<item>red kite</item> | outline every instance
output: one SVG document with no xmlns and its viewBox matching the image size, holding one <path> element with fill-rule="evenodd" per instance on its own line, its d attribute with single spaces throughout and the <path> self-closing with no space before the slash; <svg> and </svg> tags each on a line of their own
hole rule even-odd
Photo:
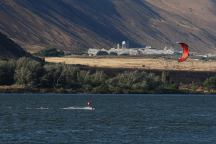
<svg viewBox="0 0 216 144">
<path fill-rule="evenodd" d="M 183 49 L 183 54 L 182 55 L 178 60 L 178 62 L 182 62 L 186 61 L 189 56 L 189 46 L 185 43 L 177 43 L 180 44 Z"/>
</svg>

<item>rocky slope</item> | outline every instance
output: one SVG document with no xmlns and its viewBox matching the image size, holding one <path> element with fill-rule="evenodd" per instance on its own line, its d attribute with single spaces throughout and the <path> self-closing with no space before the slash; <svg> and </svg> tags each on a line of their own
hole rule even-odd
<svg viewBox="0 0 216 144">
<path fill-rule="evenodd" d="M 163 48 L 166 46 L 172 46 L 177 47 L 175 42 L 182 41 L 189 43 L 191 46 L 193 51 L 201 53 L 208 53 L 212 52 L 216 53 L 216 31 L 215 27 L 216 23 L 216 4 L 215 0 L 153 0 L 69 0 L 0 0 L 0 31 L 7 35 L 29 51 L 34 52 L 45 48 L 52 47 L 77 52 L 90 47 L 105 48 L 114 47 L 119 41 L 126 40 L 130 42 L 131 47 L 142 47 L 146 45 L 151 45 L 158 48 Z"/>
<path fill-rule="evenodd" d="M 25 51 L 18 45 L 4 35 L 0 33 L 0 59 L 4 59 L 17 58 L 26 56 L 30 56 L 30 54 L 29 54 Z"/>
</svg>

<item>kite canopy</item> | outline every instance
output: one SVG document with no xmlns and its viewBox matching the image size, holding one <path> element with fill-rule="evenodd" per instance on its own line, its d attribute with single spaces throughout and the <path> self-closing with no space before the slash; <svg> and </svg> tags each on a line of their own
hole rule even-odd
<svg viewBox="0 0 216 144">
<path fill-rule="evenodd" d="M 186 61 L 189 56 L 189 46 L 185 43 L 177 43 L 180 44 L 183 49 L 183 54 L 182 55 L 178 60 L 178 62 L 182 62 Z"/>
</svg>

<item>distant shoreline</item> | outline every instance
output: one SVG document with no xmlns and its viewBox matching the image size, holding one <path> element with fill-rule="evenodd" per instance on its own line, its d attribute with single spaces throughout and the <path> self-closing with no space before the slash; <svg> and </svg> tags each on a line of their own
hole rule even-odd
<svg viewBox="0 0 216 144">
<path fill-rule="evenodd" d="M 0 93 L 51 93 L 74 94 L 80 94 L 84 93 L 95 94 L 215 94 L 216 92 L 215 86 L 216 76 L 216 71 L 209 71 L 209 69 L 201 69 L 203 65 L 208 66 L 209 62 L 197 61 L 200 62 L 193 65 L 198 69 L 188 70 L 187 69 L 190 65 L 191 59 L 184 63 L 178 63 L 174 60 L 169 59 L 165 63 L 169 67 L 163 67 L 163 63 L 166 59 L 126 58 L 111 58 L 88 58 L 83 60 L 83 58 L 50 58 L 44 63 L 37 62 L 27 58 L 21 58 L 16 61 L 2 61 L 1 71 L 2 71 L 1 79 Z M 168 69 L 173 65 L 171 64 L 180 65 L 174 69 Z M 210 69 L 214 69 L 216 65 L 210 65 Z M 91 62 L 97 65 L 95 66 L 91 66 Z M 153 67 L 146 69 L 146 65 Z M 179 70 L 179 66 L 184 68 L 183 70 Z M 90 65 L 85 65 L 85 63 L 90 63 Z M 140 67 L 143 63 L 145 66 Z M 56 61 L 51 62 L 50 59 Z M 170 62 L 170 66 L 166 63 Z M 108 68 L 106 65 L 112 66 Z M 212 61 L 209 63 L 216 63 Z"/>
<path fill-rule="evenodd" d="M 35 88 L 25 87 L 13 85 L 11 86 L 0 86 L 0 94 L 4 93 L 8 94 L 13 93 L 20 93 L 20 94 L 24 93 L 41 94 L 51 93 L 58 94 L 86 94 L 86 92 L 84 92 L 81 90 L 65 89 L 61 88 L 56 89 L 52 88 Z M 113 92 L 113 93 L 108 92 L 100 93 L 96 93 L 88 92 L 88 94 L 216 94 L 216 91 L 212 92 L 202 91 L 200 91 L 182 90 L 184 89 L 180 90 L 173 90 L 155 91 L 147 91 L 140 93 L 136 92 L 122 93 L 117 93 Z"/>
<path fill-rule="evenodd" d="M 0 93 L 0 94 L 5 93 L 9 93 L 7 94 L 14 93 L 18 93 L 22 94 L 23 93 L 42 94 L 50 93 L 59 94 L 87 94 L 83 92 L 84 93 L 78 92 L 71 92 L 67 90 L 64 90 L 60 89 L 52 91 L 53 90 L 42 89 L 36 90 L 38 89 L 22 89 L 16 90 L 18 89 L 2 90 L 1 88 Z M 161 93 L 163 92 L 157 93 L 158 92 L 140 93 L 87 93 L 90 94 L 216 94 L 216 93 L 204 93 L 204 92 L 202 93 L 198 92 L 200 93 L 194 92 L 186 92 L 181 91 L 177 92 L 167 92 Z"/>
</svg>

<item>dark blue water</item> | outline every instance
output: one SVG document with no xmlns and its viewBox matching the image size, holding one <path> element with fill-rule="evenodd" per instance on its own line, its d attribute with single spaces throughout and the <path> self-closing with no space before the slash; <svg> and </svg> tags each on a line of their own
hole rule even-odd
<svg viewBox="0 0 216 144">
<path fill-rule="evenodd" d="M 79 144 L 121 144 L 140 144 L 212 144 L 216 143 L 216 96 L 190 95 L 92 95 L 34 95 L 0 94 L 0 144 L 22 144 L 26 143 L 35 144 L 70 144 L 74 143 Z M 92 111 L 84 109 L 88 99 L 92 99 L 96 110 Z M 72 107 L 79 106 L 80 110 L 70 109 L 65 110 L 60 108 Z"/>
</svg>

